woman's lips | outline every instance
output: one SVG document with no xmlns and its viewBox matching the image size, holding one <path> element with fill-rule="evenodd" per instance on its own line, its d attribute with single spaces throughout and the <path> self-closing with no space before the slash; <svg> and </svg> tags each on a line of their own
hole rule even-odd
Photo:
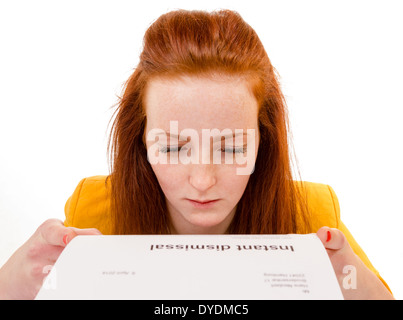
<svg viewBox="0 0 403 320">
<path fill-rule="evenodd" d="M 202 202 L 194 200 L 188 199 L 187 200 L 196 208 L 203 208 L 201 209 L 207 208 L 205 209 L 213 207 L 220 199 L 213 200 L 209 201 Z"/>
</svg>

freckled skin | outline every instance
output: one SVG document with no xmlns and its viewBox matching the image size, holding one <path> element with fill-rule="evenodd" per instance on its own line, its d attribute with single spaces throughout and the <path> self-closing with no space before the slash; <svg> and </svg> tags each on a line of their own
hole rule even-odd
<svg viewBox="0 0 403 320">
<path fill-rule="evenodd" d="M 259 143 L 257 113 L 258 107 L 256 99 L 250 91 L 248 83 L 242 79 L 233 77 L 205 78 L 191 76 L 172 79 L 154 79 L 149 82 L 145 99 L 147 120 L 146 133 L 155 128 L 160 128 L 166 131 L 170 130 L 170 121 L 178 121 L 178 134 L 184 129 L 191 128 L 198 132 L 200 146 L 202 137 L 202 129 L 216 129 L 223 130 L 229 127 L 234 133 L 236 129 L 241 129 L 245 132 L 249 129 L 255 129 L 255 160 Z M 152 167 L 166 198 L 168 210 L 172 224 L 171 229 L 173 233 L 190 234 L 202 234 L 225 233 L 234 215 L 236 208 L 249 180 L 249 175 L 237 175 L 236 170 L 240 165 L 235 162 L 231 164 L 223 163 L 214 165 L 212 160 L 209 164 L 203 164 L 200 159 L 199 163 L 179 164 L 153 164 Z M 213 208 L 207 209 L 194 208 L 187 199 L 220 199 Z M 146 141 L 148 149 L 155 141 Z M 168 144 L 173 142 L 168 138 Z"/>
</svg>

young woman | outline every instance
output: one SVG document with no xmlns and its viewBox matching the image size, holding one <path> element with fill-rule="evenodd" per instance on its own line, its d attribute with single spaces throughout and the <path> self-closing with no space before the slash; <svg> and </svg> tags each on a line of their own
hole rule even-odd
<svg viewBox="0 0 403 320">
<path fill-rule="evenodd" d="M 34 298 L 42 283 L 44 266 L 53 265 L 65 246 L 77 235 L 116 234 L 214 234 L 233 233 L 254 234 L 305 233 L 316 232 L 327 250 L 345 298 L 389 299 L 393 298 L 386 285 L 339 218 L 339 208 L 336 195 L 328 185 L 294 181 L 290 167 L 286 105 L 273 67 L 256 33 L 237 13 L 226 10 L 211 13 L 179 10 L 162 15 L 146 32 L 139 64 L 127 82 L 115 115 L 110 139 L 111 175 L 83 179 L 67 202 L 65 222 L 49 220 L 42 224 L 35 233 L 8 261 L 0 271 L 0 298 Z M 345 275 L 342 270 L 348 264 L 357 269 L 357 289 L 347 289 L 342 285 Z"/>
</svg>

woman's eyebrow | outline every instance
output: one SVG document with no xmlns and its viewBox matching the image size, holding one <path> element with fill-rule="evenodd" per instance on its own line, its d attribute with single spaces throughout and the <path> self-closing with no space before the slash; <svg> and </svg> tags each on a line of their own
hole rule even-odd
<svg viewBox="0 0 403 320">
<path fill-rule="evenodd" d="M 246 136 L 244 135 L 249 135 L 247 134 L 249 133 L 241 131 L 243 132 L 238 132 L 223 136 L 221 137 L 224 138 L 228 138 L 237 136 L 241 135 Z M 156 134 L 157 136 L 165 134 L 178 139 L 182 137 L 175 134 L 171 133 L 168 131 L 167 131 L 164 133 L 161 132 Z"/>
</svg>

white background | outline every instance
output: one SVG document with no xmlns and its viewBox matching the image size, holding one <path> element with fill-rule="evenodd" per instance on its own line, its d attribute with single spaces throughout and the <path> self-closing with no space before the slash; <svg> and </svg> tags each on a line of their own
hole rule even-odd
<svg viewBox="0 0 403 320">
<path fill-rule="evenodd" d="M 274 66 L 278 70 L 289 107 L 295 150 L 303 180 L 325 183 L 333 187 L 340 200 L 342 219 L 399 299 L 403 298 L 402 197 L 403 192 L 402 111 L 403 107 L 402 88 L 403 66 L 402 21 L 403 6 L 400 0 L 298 1 L 283 0 L 271 1 L 118 1 L 36 1 L 0 0 L 0 266 L 32 234 L 40 223 L 51 217 L 64 219 L 64 204 L 82 177 L 108 173 L 106 148 L 109 131 L 108 123 L 122 86 L 137 64 L 144 33 L 150 24 L 162 14 L 176 8 L 211 10 L 225 8 L 237 10 L 258 33 Z"/>
</svg>

